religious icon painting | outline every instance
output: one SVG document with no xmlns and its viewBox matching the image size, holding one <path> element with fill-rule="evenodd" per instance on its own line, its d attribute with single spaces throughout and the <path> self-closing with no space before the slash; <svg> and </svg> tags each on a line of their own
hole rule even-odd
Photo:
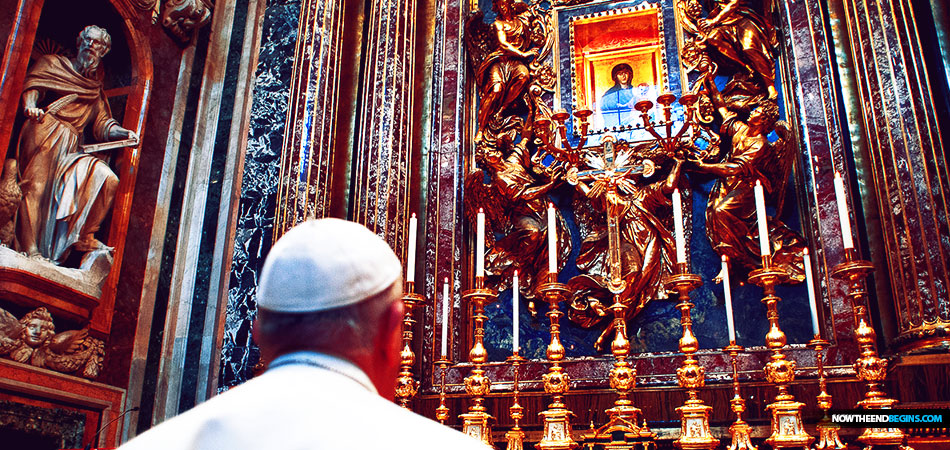
<svg viewBox="0 0 950 450">
<path fill-rule="evenodd" d="M 573 17 L 570 23 L 572 53 L 572 81 L 575 107 L 594 111 L 591 124 L 595 130 L 607 130 L 616 131 L 639 124 L 638 112 L 633 108 L 639 99 L 652 99 L 667 88 L 664 32 L 660 6 L 652 3 L 643 3 L 635 7 L 623 8 Z"/>
</svg>

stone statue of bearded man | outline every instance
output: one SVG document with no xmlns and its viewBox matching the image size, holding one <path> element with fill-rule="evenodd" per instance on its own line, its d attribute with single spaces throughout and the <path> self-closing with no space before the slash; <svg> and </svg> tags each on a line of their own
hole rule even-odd
<svg viewBox="0 0 950 450">
<path fill-rule="evenodd" d="M 24 115 L 28 118 L 22 129 L 17 151 L 23 197 L 17 222 L 17 248 L 31 256 L 41 256 L 61 263 L 72 250 L 83 252 L 107 248 L 93 236 L 111 208 L 118 184 L 118 178 L 105 161 L 94 155 L 80 151 L 84 133 L 90 132 L 95 141 L 101 142 L 137 138 L 135 133 L 122 127 L 113 119 L 102 88 L 101 58 L 111 49 L 111 37 L 104 29 L 90 24 L 77 37 L 78 54 L 72 59 L 59 55 L 45 55 L 38 58 L 27 75 L 22 96 Z"/>
</svg>

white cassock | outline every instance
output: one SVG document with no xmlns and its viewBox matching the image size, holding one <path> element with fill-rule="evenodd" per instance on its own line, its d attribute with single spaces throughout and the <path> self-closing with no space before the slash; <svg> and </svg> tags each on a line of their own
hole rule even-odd
<svg viewBox="0 0 950 450">
<path fill-rule="evenodd" d="M 352 363 L 329 355 L 307 352 L 297 352 L 276 358 L 265 373 L 147 431 L 119 448 L 123 450 L 156 449 L 219 449 L 223 450 L 250 449 L 340 449 L 486 450 L 486 446 L 477 440 L 399 406 L 379 396 L 366 374 Z"/>
</svg>

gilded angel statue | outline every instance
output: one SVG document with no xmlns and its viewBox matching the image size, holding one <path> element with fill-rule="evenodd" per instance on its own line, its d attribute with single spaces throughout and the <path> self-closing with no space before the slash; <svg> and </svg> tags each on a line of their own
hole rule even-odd
<svg viewBox="0 0 950 450">
<path fill-rule="evenodd" d="M 60 372 L 80 375 L 87 378 L 95 378 L 101 368 L 104 351 L 102 341 L 89 336 L 87 329 L 73 330 L 56 333 L 51 315 L 44 306 L 28 313 L 18 320 L 7 311 L 0 309 L 0 353 L 15 361 Z"/>
<path fill-rule="evenodd" d="M 553 33 L 538 4 L 528 4 L 518 0 L 494 0 L 491 8 L 497 15 L 492 24 L 485 24 L 483 12 L 477 12 L 466 21 L 466 48 L 474 69 L 479 98 L 476 144 L 491 145 L 499 136 L 511 131 L 530 137 L 530 129 L 524 129 L 526 124 L 533 124 L 537 118 L 550 117 L 550 110 L 540 97 L 542 92 L 553 90 L 554 80 L 553 68 L 540 62 L 551 53 Z"/>
<path fill-rule="evenodd" d="M 679 184 L 683 159 L 657 152 L 650 144 L 632 147 L 621 141 L 614 145 L 611 139 L 603 139 L 604 155 L 587 154 L 585 171 L 570 170 L 567 181 L 574 185 L 583 196 L 575 199 L 577 220 L 583 232 L 577 267 L 583 273 L 571 279 L 568 284 L 574 292 L 568 315 L 569 319 L 583 327 L 592 327 L 604 321 L 609 325 L 594 344 L 599 350 L 612 335 L 613 328 L 612 315 L 606 308 L 613 302 L 613 294 L 618 294 L 621 301 L 628 306 L 625 316 L 628 320 L 640 312 L 651 299 L 667 297 L 661 280 L 672 273 L 675 256 L 673 246 L 671 192 Z M 611 227 L 616 227 L 615 235 L 611 238 Z"/>
<path fill-rule="evenodd" d="M 778 219 L 781 214 L 785 192 L 796 151 L 788 123 L 779 120 L 779 110 L 774 100 L 765 96 L 750 98 L 744 95 L 725 97 L 710 78 L 706 77 L 706 88 L 722 119 L 722 133 L 731 137 L 731 148 L 720 162 L 707 162 L 699 159 L 690 161 L 690 169 L 711 174 L 719 178 L 710 194 L 706 215 L 707 236 L 714 250 L 750 270 L 762 265 L 759 253 L 757 222 L 753 189 L 756 180 L 760 180 L 766 193 L 766 201 L 774 206 L 776 213 L 768 222 L 774 264 L 786 270 L 792 283 L 800 282 L 805 278 L 802 258 L 804 239 Z M 779 137 L 777 141 L 769 142 L 768 135 L 774 130 Z"/>
<path fill-rule="evenodd" d="M 479 154 L 478 160 L 487 170 L 489 182 L 485 183 L 486 171 L 478 167 L 466 177 L 464 207 L 469 221 L 474 225 L 479 207 L 483 208 L 486 214 L 486 278 L 500 290 L 506 289 L 514 271 L 519 270 L 523 296 L 529 300 L 529 309 L 535 313 L 533 302 L 538 284 L 543 282 L 548 269 L 547 234 L 547 221 L 548 193 L 557 186 L 565 170 L 561 167 L 549 175 L 540 168 L 534 168 L 534 164 L 524 147 L 507 145 L 511 150 L 506 156 L 501 149 L 490 148 Z M 563 217 L 557 212 L 558 260 L 559 269 L 565 265 L 571 252 L 570 232 Z"/>
</svg>

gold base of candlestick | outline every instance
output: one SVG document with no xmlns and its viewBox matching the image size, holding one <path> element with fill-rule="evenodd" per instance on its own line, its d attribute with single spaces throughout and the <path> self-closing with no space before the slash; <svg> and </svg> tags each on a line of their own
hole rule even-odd
<svg viewBox="0 0 950 450">
<path fill-rule="evenodd" d="M 749 282 L 761 287 L 764 293 L 762 302 L 766 304 L 770 329 L 766 336 L 766 346 L 772 353 L 764 369 L 767 380 L 775 385 L 778 391 L 774 402 L 766 406 L 771 413 L 771 435 L 765 442 L 773 448 L 794 448 L 807 447 L 814 441 L 813 437 L 805 433 L 800 411 L 805 404 L 796 401 L 789 391 L 789 385 L 794 380 L 796 363 L 787 359 L 784 350 L 787 342 L 785 334 L 779 326 L 777 303 L 782 299 L 775 294 L 776 285 L 788 279 L 787 272 L 771 265 L 771 257 L 763 256 L 763 267 L 749 272 Z"/>
<path fill-rule="evenodd" d="M 683 334 L 679 341 L 679 350 L 687 356 L 677 371 L 678 385 L 687 390 L 687 399 L 684 405 L 677 408 L 681 423 L 681 436 L 673 442 L 677 448 L 689 450 L 698 449 L 715 449 L 719 444 L 719 440 L 713 437 L 710 430 L 709 417 L 712 407 L 706 406 L 698 396 L 698 389 L 705 387 L 705 369 L 700 365 L 694 354 L 699 348 L 699 343 L 692 331 L 691 309 L 693 305 L 690 301 L 689 292 L 702 285 L 702 279 L 697 275 L 688 272 L 688 265 L 680 262 L 677 266 L 677 273 L 669 278 L 666 283 L 667 289 L 678 291 L 680 303 L 676 305 L 681 312 L 681 324 L 683 328 Z"/>
<path fill-rule="evenodd" d="M 824 363 L 823 350 L 831 344 L 827 341 L 822 339 L 816 334 L 814 338 L 808 343 L 809 347 L 813 348 L 816 354 L 816 362 L 819 380 L 820 393 L 816 397 L 817 406 L 824 412 L 823 417 L 817 425 L 816 429 L 818 433 L 818 440 L 815 446 L 815 450 L 845 449 L 846 447 L 841 441 L 838 434 L 840 427 L 832 423 L 828 414 L 832 406 L 832 396 L 826 392 L 827 386 L 824 369 Z"/>
<path fill-rule="evenodd" d="M 747 423 L 743 421 L 737 421 L 731 425 L 729 429 L 732 441 L 727 448 L 729 450 L 757 450 L 757 447 L 751 443 L 751 435 L 752 427 Z"/>
<path fill-rule="evenodd" d="M 868 295 L 865 283 L 866 276 L 873 270 L 873 265 L 868 261 L 856 259 L 854 250 L 850 249 L 846 251 L 846 262 L 833 267 L 832 276 L 847 282 L 849 287 L 847 295 L 851 302 L 856 325 L 855 334 L 860 350 L 860 356 L 853 365 L 859 379 L 868 384 L 864 399 L 858 402 L 858 407 L 870 410 L 889 409 L 898 401 L 887 397 L 883 390 L 887 374 L 887 361 L 879 357 L 876 347 L 876 331 L 869 324 L 866 305 Z M 898 447 L 902 449 L 911 449 L 905 445 L 906 435 L 902 430 L 894 428 L 866 428 L 857 440 L 866 445 L 866 449 L 870 450 L 877 446 Z"/>
<path fill-rule="evenodd" d="M 564 450 L 573 449 L 578 447 L 578 443 L 572 438 L 573 432 L 570 420 L 573 413 L 564 407 L 556 408 L 552 405 L 549 409 L 540 413 L 543 419 L 543 432 L 541 441 L 535 447 L 541 450 Z"/>
<path fill-rule="evenodd" d="M 407 281 L 405 292 L 402 299 L 405 306 L 403 325 L 403 347 L 400 353 L 400 372 L 396 381 L 395 394 L 396 402 L 403 407 L 409 409 L 410 400 L 416 395 L 420 383 L 413 378 L 412 367 L 415 361 L 415 356 L 411 348 L 413 336 L 412 326 L 415 322 L 412 315 L 414 308 L 424 304 L 425 298 L 421 295 L 414 292 L 414 283 Z"/>
<path fill-rule="evenodd" d="M 563 397 L 569 390 L 570 377 L 559 364 L 565 358 L 565 350 L 560 341 L 559 319 L 563 315 L 558 308 L 558 303 L 569 297 L 570 291 L 565 284 L 556 282 L 556 274 L 549 274 L 552 281 L 539 286 L 538 291 L 545 302 L 549 303 L 550 308 L 547 314 L 551 321 L 551 340 L 546 352 L 547 358 L 552 364 L 548 372 L 542 376 L 545 392 L 553 396 L 547 410 L 540 413 L 544 423 L 542 439 L 535 447 L 541 450 L 564 450 L 576 448 L 578 444 L 574 441 L 570 418 L 574 414 L 563 404 Z"/>
<path fill-rule="evenodd" d="M 523 450 L 524 440 L 525 434 L 520 427 L 520 421 L 524 416 L 524 409 L 519 403 L 519 366 L 525 360 L 515 350 L 512 355 L 506 360 L 512 364 L 514 374 L 513 383 L 513 401 L 509 409 L 510 416 L 514 422 L 514 426 L 505 435 L 507 443 L 506 450 Z"/>
<path fill-rule="evenodd" d="M 490 290 L 481 288 L 483 280 L 476 278 L 476 289 L 467 290 L 462 293 L 463 301 L 467 301 L 473 306 L 474 336 L 474 344 L 469 353 L 469 360 L 474 364 L 474 368 L 469 376 L 464 379 L 465 390 L 472 399 L 468 412 L 459 416 L 463 423 L 462 432 L 479 440 L 493 448 L 491 433 L 491 422 L 495 419 L 487 413 L 483 402 L 490 391 L 491 383 L 482 366 L 487 361 L 487 351 L 484 346 L 484 322 L 486 318 L 484 314 L 484 306 L 498 297 Z"/>
<path fill-rule="evenodd" d="M 787 400 L 772 402 L 766 407 L 771 413 L 772 434 L 764 441 L 773 448 L 795 448 L 808 447 L 815 439 L 804 431 L 804 425 L 801 416 L 801 409 L 805 406 L 804 403 Z"/>
<path fill-rule="evenodd" d="M 440 367 L 440 382 L 439 401 L 439 405 L 436 409 L 436 418 L 440 423 L 444 425 L 449 416 L 449 410 L 445 403 L 445 382 L 446 372 L 451 362 L 445 359 L 441 359 L 435 363 Z"/>
<path fill-rule="evenodd" d="M 718 446 L 719 440 L 713 437 L 710 430 L 709 421 L 709 416 L 712 410 L 712 407 L 699 403 L 690 404 L 688 400 L 686 405 L 676 408 L 677 413 L 680 415 L 681 425 L 681 436 L 673 442 L 677 448 L 685 450 L 714 449 Z"/>
<path fill-rule="evenodd" d="M 741 346 L 730 340 L 730 344 L 722 350 L 730 355 L 732 369 L 732 377 L 734 396 L 730 401 L 731 409 L 736 415 L 736 419 L 729 429 L 731 437 L 731 442 L 727 449 L 732 450 L 757 450 L 757 447 L 751 443 L 751 426 L 743 420 L 742 415 L 746 407 L 744 398 L 741 397 L 740 388 L 740 384 L 738 378 L 738 354 L 745 349 Z"/>
</svg>

